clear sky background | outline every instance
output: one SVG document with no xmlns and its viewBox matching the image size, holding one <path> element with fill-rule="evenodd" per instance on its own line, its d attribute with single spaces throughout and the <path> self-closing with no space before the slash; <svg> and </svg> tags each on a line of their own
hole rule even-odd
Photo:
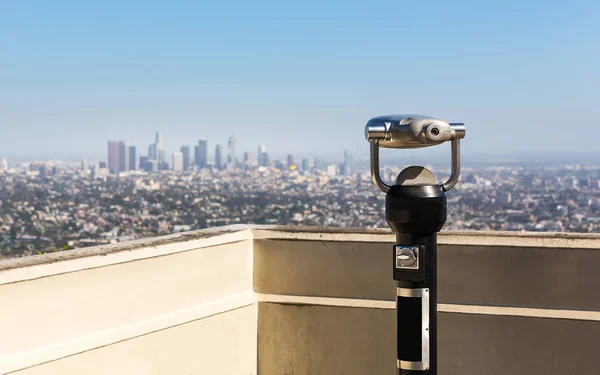
<svg viewBox="0 0 600 375">
<path fill-rule="evenodd" d="M 370 117 L 392 113 L 425 113 L 453 122 L 464 121 L 469 128 L 463 146 L 466 157 L 600 153 L 600 6 L 598 1 L 442 1 L 209 1 L 20 1 L 0 2 L 0 156 L 78 155 L 105 158 L 108 139 L 126 140 L 138 146 L 138 154 L 144 155 L 157 130 L 161 131 L 167 151 L 173 151 L 183 144 L 194 144 L 198 138 L 207 138 L 211 149 L 234 132 L 239 155 L 264 143 L 272 154 L 340 154 L 346 148 L 366 157 L 368 146 L 363 137 L 363 126 Z"/>
</svg>

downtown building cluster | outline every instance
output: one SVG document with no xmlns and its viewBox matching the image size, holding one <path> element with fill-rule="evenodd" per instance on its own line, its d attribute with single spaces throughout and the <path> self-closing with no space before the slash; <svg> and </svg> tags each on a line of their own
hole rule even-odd
<svg viewBox="0 0 600 375">
<path fill-rule="evenodd" d="M 251 169 L 257 167 L 273 167 L 279 169 L 302 170 L 306 171 L 320 168 L 318 158 L 304 158 L 298 161 L 293 154 L 288 154 L 285 160 L 271 159 L 264 145 L 259 146 L 255 158 L 253 153 L 249 151 L 244 152 L 242 161 L 238 159 L 236 152 L 236 143 L 233 135 L 228 139 L 226 151 L 220 143 L 215 146 L 213 159 L 209 160 L 208 140 L 199 138 L 197 145 L 193 146 L 193 150 L 187 145 L 180 146 L 180 150 L 172 153 L 172 157 L 168 160 L 160 134 L 157 131 L 154 143 L 148 146 L 148 156 L 141 156 L 136 160 L 137 148 L 125 141 L 108 141 L 108 161 L 98 163 L 99 170 L 107 169 L 110 174 L 115 174 L 139 170 L 146 172 L 154 172 L 170 170 L 178 172 L 198 171 L 202 169 L 230 170 L 239 169 Z M 326 167 L 330 175 L 340 174 L 345 175 L 350 174 L 353 157 L 349 152 L 344 151 L 344 163 L 337 165 L 330 165 Z"/>
</svg>

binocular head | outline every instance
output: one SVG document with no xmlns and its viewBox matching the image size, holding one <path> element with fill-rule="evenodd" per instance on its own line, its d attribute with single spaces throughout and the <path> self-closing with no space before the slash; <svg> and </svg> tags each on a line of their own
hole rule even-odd
<svg viewBox="0 0 600 375">
<path fill-rule="evenodd" d="M 417 115 L 405 114 L 403 115 L 391 115 L 376 117 L 368 121 L 365 127 L 365 137 L 371 145 L 371 175 L 374 182 L 382 191 L 387 193 L 390 189 L 390 185 L 386 184 L 381 178 L 379 172 L 379 147 L 387 148 L 408 149 L 428 147 L 441 144 L 447 141 L 451 141 L 451 174 L 449 179 L 441 185 L 444 191 L 452 189 L 458 181 L 460 170 L 460 140 L 465 137 L 466 131 L 463 123 L 451 123 L 432 117 Z M 406 178 L 410 173 L 406 172 L 399 176 L 397 180 L 406 183 Z M 428 171 L 428 183 L 435 183 L 435 177 Z M 408 167 L 405 171 L 415 171 Z M 414 178 L 412 183 L 417 183 Z"/>
<path fill-rule="evenodd" d="M 369 120 L 365 127 L 365 137 L 369 142 L 377 140 L 380 147 L 389 148 L 418 148 L 427 147 L 458 139 L 464 138 L 465 134 L 465 126 L 461 123 L 450 123 L 436 118 L 419 115 L 414 115 L 406 114 L 404 115 L 392 115 L 376 117 Z"/>
</svg>

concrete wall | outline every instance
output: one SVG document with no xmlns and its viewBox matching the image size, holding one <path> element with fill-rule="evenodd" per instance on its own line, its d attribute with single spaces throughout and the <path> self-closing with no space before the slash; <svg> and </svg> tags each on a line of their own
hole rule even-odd
<svg viewBox="0 0 600 375">
<path fill-rule="evenodd" d="M 65 252 L 0 262 L 0 374 L 239 374 L 246 375 L 321 374 L 374 375 L 395 373 L 395 287 L 391 273 L 390 247 L 395 237 L 388 231 L 240 226 L 193 232 L 118 245 Z M 515 233 L 447 232 L 439 237 L 439 374 L 584 375 L 600 372 L 600 299 L 597 289 L 600 284 L 600 236 Z"/>
<path fill-rule="evenodd" d="M 600 236 L 540 234 L 449 232 L 439 236 L 439 374 L 579 375 L 600 373 L 600 295 L 597 291 L 600 280 Z M 390 247 L 394 240 L 392 235 L 348 233 L 347 242 L 331 233 L 297 233 L 294 237 L 291 230 L 255 235 L 254 252 L 254 287 L 259 299 L 259 374 L 391 374 L 396 366 L 395 341 L 395 287 L 391 273 Z"/>
<path fill-rule="evenodd" d="M 31 374 L 213 374 L 256 374 L 256 330 L 257 310 L 252 291 L 252 241 L 247 230 L 235 233 L 193 237 L 175 236 L 113 247 L 77 251 L 71 254 L 52 254 L 43 262 L 33 256 L 30 263 L 16 268 L 2 262 L 0 273 L 0 333 L 0 373 Z"/>
</svg>

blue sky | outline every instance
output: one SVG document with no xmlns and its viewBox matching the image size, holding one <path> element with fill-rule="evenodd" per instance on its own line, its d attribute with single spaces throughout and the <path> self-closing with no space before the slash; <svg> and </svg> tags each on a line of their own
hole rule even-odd
<svg viewBox="0 0 600 375">
<path fill-rule="evenodd" d="M 217 143 L 225 144 L 231 132 L 237 136 L 239 153 L 264 143 L 272 153 L 340 153 L 344 148 L 366 156 L 368 146 L 363 137 L 363 125 L 370 117 L 392 113 L 424 113 L 455 122 L 464 121 L 469 128 L 463 146 L 466 155 L 529 155 L 537 153 L 599 153 L 600 97 L 600 6 L 598 2 L 556 1 L 449 2 L 389 1 L 338 2 L 238 1 L 102 1 L 4 1 L 0 6 L 0 156 L 67 155 L 104 156 L 108 139 L 125 139 L 138 146 L 142 155 L 159 129 L 169 152 L 207 137 L 211 148 Z"/>
</svg>

